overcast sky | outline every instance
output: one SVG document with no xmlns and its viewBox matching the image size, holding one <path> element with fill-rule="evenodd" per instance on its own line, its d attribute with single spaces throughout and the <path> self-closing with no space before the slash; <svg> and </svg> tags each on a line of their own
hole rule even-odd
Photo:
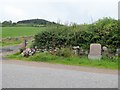
<svg viewBox="0 0 120 90">
<path fill-rule="evenodd" d="M 107 17 L 111 17 L 117 19 L 118 17 L 118 1 L 120 0 L 0 0 L 0 21 L 8 20 L 12 20 L 12 21 L 16 22 L 20 20 L 29 19 L 34 19 L 38 18 L 40 19 L 44 19 L 57 22 L 58 21 L 62 22 L 63 23 L 68 23 L 72 22 L 79 23 L 91 23 L 99 19 L 100 18 Z"/>
</svg>

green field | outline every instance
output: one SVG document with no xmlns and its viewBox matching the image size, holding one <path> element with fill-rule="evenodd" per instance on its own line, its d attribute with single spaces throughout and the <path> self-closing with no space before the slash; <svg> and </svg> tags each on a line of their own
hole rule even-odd
<svg viewBox="0 0 120 90">
<path fill-rule="evenodd" d="M 0 34 L 1 37 L 2 35 L 2 38 L 7 38 L 5 39 L 10 38 L 14 38 L 19 37 L 19 39 L 18 41 L 12 40 L 4 40 L 1 42 L 0 40 L 0 47 L 2 45 L 3 46 L 16 45 L 21 43 L 22 41 L 21 39 L 20 41 L 20 37 L 27 36 L 33 36 L 38 33 L 45 30 L 47 28 L 45 27 L 27 27 L 23 26 L 25 27 L 2 27 L 2 29 L 0 29 L 0 32 L 3 32 L 1 33 Z"/>
<path fill-rule="evenodd" d="M 2 33 L 1 33 L 3 38 L 10 37 L 14 37 L 27 36 L 32 36 L 44 30 L 45 30 L 46 27 L 2 27 Z"/>
</svg>

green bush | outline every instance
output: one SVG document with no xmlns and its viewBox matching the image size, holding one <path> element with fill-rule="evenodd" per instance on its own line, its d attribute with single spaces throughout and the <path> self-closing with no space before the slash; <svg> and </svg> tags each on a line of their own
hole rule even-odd
<svg viewBox="0 0 120 90">
<path fill-rule="evenodd" d="M 63 48 L 59 50 L 56 52 L 57 57 L 58 56 L 69 57 L 73 56 L 73 55 L 72 51 L 68 48 Z"/>
</svg>

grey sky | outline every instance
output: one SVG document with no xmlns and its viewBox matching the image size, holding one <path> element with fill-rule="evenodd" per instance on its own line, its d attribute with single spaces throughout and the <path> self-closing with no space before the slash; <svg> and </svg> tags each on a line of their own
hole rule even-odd
<svg viewBox="0 0 120 90">
<path fill-rule="evenodd" d="M 0 9 L 0 21 L 9 20 L 15 21 L 15 22 L 20 20 L 29 19 L 34 19 L 38 18 L 40 19 L 44 19 L 57 22 L 57 21 L 61 21 L 63 23 L 68 23 L 72 22 L 81 23 L 90 23 L 97 20 L 97 19 L 105 17 L 111 17 L 117 19 L 118 17 L 118 1 L 120 0 L 1 0 L 0 3 L 1 8 Z"/>
</svg>

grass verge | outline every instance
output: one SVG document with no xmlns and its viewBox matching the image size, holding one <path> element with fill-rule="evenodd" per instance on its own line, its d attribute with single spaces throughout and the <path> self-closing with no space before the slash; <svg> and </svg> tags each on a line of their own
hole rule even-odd
<svg viewBox="0 0 120 90">
<path fill-rule="evenodd" d="M 10 59 L 23 60 L 32 61 L 41 62 L 45 62 L 57 64 L 73 65 L 78 66 L 85 66 L 90 67 L 105 68 L 114 69 L 118 69 L 118 60 L 119 58 L 112 59 L 104 58 L 100 59 L 102 60 L 90 60 L 86 57 L 88 56 L 74 57 L 62 57 L 54 55 L 52 55 L 48 53 L 37 53 L 33 56 L 27 57 L 29 58 L 23 57 L 18 53 L 17 53 L 15 54 L 14 54 L 6 56 L 6 57 Z"/>
</svg>

